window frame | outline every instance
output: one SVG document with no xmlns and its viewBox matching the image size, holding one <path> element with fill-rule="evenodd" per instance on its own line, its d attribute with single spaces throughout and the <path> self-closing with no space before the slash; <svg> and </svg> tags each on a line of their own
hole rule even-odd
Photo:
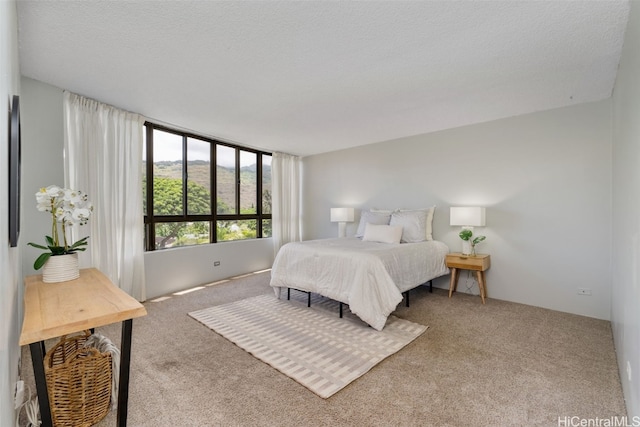
<svg viewBox="0 0 640 427">
<path fill-rule="evenodd" d="M 146 186 L 143 200 L 146 196 L 146 212 L 144 216 L 145 240 L 145 251 L 149 252 L 163 249 L 156 249 L 156 225 L 165 223 L 186 222 L 209 222 L 209 244 L 229 242 L 239 240 L 224 240 L 218 243 L 217 236 L 217 221 L 233 221 L 256 220 L 256 239 L 272 237 L 263 235 L 263 220 L 272 220 L 272 213 L 263 213 L 263 155 L 272 157 L 272 153 L 247 147 L 237 145 L 207 137 L 191 132 L 179 130 L 145 120 L 144 124 L 146 156 L 145 162 Z M 175 134 L 182 137 L 182 215 L 156 215 L 154 207 L 154 185 L 153 136 L 154 130 Z M 188 138 L 210 143 L 210 202 L 211 210 L 210 214 L 188 214 L 188 162 L 187 158 L 188 150 Z M 235 149 L 235 214 L 218 214 L 217 209 L 217 145 L 229 147 Z M 240 154 L 241 150 L 256 154 L 256 214 L 241 214 L 241 183 Z M 186 245 L 173 248 L 191 247 L 199 245 Z"/>
</svg>

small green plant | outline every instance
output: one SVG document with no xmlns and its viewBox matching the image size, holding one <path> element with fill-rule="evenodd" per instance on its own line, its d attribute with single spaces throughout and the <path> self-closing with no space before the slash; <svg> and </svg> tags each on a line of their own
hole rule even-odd
<svg viewBox="0 0 640 427">
<path fill-rule="evenodd" d="M 464 241 L 468 241 L 470 242 L 471 250 L 471 254 L 475 256 L 475 246 L 486 239 L 486 236 L 478 236 L 474 238 L 471 240 L 473 236 L 473 232 L 468 229 L 464 229 L 459 233 L 459 237 Z"/>
</svg>

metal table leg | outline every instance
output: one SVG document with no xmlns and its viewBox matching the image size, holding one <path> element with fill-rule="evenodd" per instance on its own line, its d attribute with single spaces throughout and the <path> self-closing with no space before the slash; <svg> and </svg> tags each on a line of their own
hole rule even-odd
<svg viewBox="0 0 640 427">
<path fill-rule="evenodd" d="M 43 427 L 52 427 L 53 425 L 49 399 L 47 389 L 46 378 L 44 368 L 44 358 L 45 352 L 44 341 L 30 343 L 30 349 L 38 399 L 42 424 L 40 425 Z"/>
<path fill-rule="evenodd" d="M 132 319 L 129 319 L 122 322 L 121 354 L 119 380 L 118 400 L 117 411 L 117 425 L 120 427 L 126 427 L 127 422 L 128 400 L 128 393 L 130 370 L 131 342 L 132 338 Z"/>
</svg>

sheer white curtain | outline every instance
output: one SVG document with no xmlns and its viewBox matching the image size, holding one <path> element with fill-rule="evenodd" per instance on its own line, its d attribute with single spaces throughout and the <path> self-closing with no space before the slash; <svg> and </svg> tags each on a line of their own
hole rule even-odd
<svg viewBox="0 0 640 427">
<path fill-rule="evenodd" d="M 272 229 L 274 248 L 276 254 L 282 245 L 294 241 L 299 241 L 301 237 L 300 208 L 300 161 L 299 157 L 291 155 L 275 152 L 272 157 L 272 185 L 273 189 L 272 206 Z"/>
<path fill-rule="evenodd" d="M 143 119 L 140 115 L 120 110 L 108 105 L 64 91 L 65 167 L 65 186 L 85 192 L 94 206 L 94 212 L 89 222 L 90 231 L 85 226 L 74 231 L 74 239 L 90 235 L 87 253 L 80 253 L 80 263 L 99 269 L 124 291 L 141 301 L 145 299 L 144 251 L 143 244 L 144 236 L 142 186 Z"/>
</svg>

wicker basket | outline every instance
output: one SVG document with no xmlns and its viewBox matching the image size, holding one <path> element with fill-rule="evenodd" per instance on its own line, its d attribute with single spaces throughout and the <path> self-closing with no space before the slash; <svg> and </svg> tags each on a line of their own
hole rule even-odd
<svg viewBox="0 0 640 427">
<path fill-rule="evenodd" d="M 95 424 L 107 415 L 111 396 L 112 378 L 111 353 L 100 353 L 96 348 L 83 348 L 84 343 L 90 335 L 88 330 L 83 335 L 63 336 L 57 344 L 46 353 L 45 360 L 45 373 L 53 423 L 57 427 L 87 427 Z"/>
</svg>

